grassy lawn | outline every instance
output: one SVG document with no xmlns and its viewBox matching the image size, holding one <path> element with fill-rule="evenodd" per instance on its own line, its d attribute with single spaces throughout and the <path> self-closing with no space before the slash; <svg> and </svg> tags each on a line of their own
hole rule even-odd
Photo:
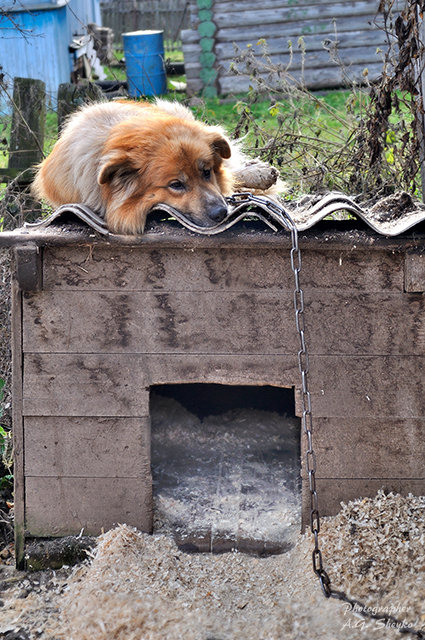
<svg viewBox="0 0 425 640">
<path fill-rule="evenodd" d="M 195 116 L 211 124 L 221 124 L 231 135 L 234 131 L 241 114 L 247 103 L 247 96 L 242 94 L 228 99 L 205 99 L 202 105 L 192 107 Z M 340 90 L 327 92 L 317 96 L 317 104 L 311 106 L 311 114 L 315 123 L 330 131 L 339 131 L 344 135 L 346 127 L 344 119 L 347 108 L 347 102 L 350 97 L 350 91 Z M 271 108 L 270 100 L 265 99 L 257 101 L 250 108 L 253 116 L 258 124 L 267 131 L 272 131 L 277 128 L 276 109 Z M 183 62 L 183 54 L 181 49 L 166 41 L 165 46 L 165 57 L 174 62 Z M 126 80 L 125 68 L 116 64 L 110 67 L 104 67 L 108 79 L 122 81 Z M 168 85 L 169 93 L 167 98 L 182 101 L 186 100 L 186 96 L 179 92 L 175 92 L 170 81 L 185 82 L 185 76 L 174 77 L 168 77 Z M 290 104 L 283 101 L 279 105 L 279 111 L 288 112 L 291 108 Z M 122 50 L 116 49 L 115 56 L 117 63 L 125 56 Z"/>
<path fill-rule="evenodd" d="M 262 158 L 280 169 L 282 177 L 293 189 L 296 194 L 318 189 L 329 189 L 350 190 L 350 180 L 344 180 L 343 172 L 353 175 L 360 167 L 350 167 L 350 155 L 359 137 L 364 135 L 366 131 L 359 131 L 358 124 L 365 119 L 365 108 L 368 102 L 367 92 L 359 89 L 329 91 L 317 93 L 290 89 L 280 94 L 274 93 L 266 98 L 248 93 L 223 98 L 205 99 L 191 102 L 184 93 L 175 91 L 171 81 L 183 82 L 185 77 L 168 77 L 168 90 L 167 99 L 188 102 L 196 117 L 210 124 L 219 124 L 225 128 L 230 136 L 243 140 L 243 145 L 248 153 Z M 387 133 L 385 144 L 386 161 L 390 172 L 396 161 L 405 122 L 400 122 L 400 113 L 392 115 L 393 125 Z M 57 138 L 57 119 L 54 111 L 47 113 L 44 152 L 48 154 Z M 121 50 L 115 50 L 116 63 L 104 68 L 109 80 L 126 81 L 125 67 L 120 63 L 125 53 Z M 172 47 L 172 43 L 166 43 L 166 57 L 175 62 L 183 61 L 182 49 Z M 3 139 L 7 138 L 10 127 L 0 119 Z M 0 158 L 0 166 L 7 167 L 7 144 Z M 408 124 L 413 119 L 406 108 L 403 116 Z M 363 189 L 357 183 L 355 190 Z"/>
<path fill-rule="evenodd" d="M 231 136 L 239 120 L 241 112 L 246 104 L 246 95 L 240 94 L 231 98 L 219 99 L 203 99 L 202 104 L 191 107 L 195 116 L 210 124 L 221 124 Z M 339 90 L 316 96 L 323 104 L 332 109 L 333 113 L 323 110 L 317 110 L 315 116 L 316 124 L 324 125 L 329 131 L 336 130 L 343 132 L 343 126 L 337 116 L 344 117 L 346 102 L 350 95 L 349 91 Z M 257 123 L 271 132 L 276 128 L 277 124 L 276 116 L 268 100 L 257 101 L 251 108 L 252 113 Z M 54 111 L 48 110 L 46 117 L 45 141 L 44 152 L 48 154 L 57 138 L 57 116 Z M 186 96 L 171 89 L 164 98 L 171 100 L 186 101 Z M 2 136 L 7 139 L 10 133 L 10 117 L 0 118 L 0 122 L 4 127 Z M 114 74 L 120 75 L 125 80 L 125 71 L 118 69 L 109 73 L 109 79 L 118 79 Z M 7 152 L 0 154 L 0 167 L 6 167 L 8 159 Z M 185 78 L 176 78 L 180 81 Z"/>
<path fill-rule="evenodd" d="M 196 107 L 192 108 L 196 116 L 204 119 L 211 124 L 221 124 L 231 133 L 234 129 L 244 108 L 249 106 L 255 121 L 269 131 L 273 131 L 278 125 L 277 118 L 276 105 L 268 100 L 259 100 L 248 106 L 246 94 L 238 94 L 232 98 L 204 100 L 205 106 Z M 317 122 L 324 117 L 327 125 L 330 129 L 341 128 L 341 122 L 337 117 L 342 118 L 346 109 L 345 104 L 350 95 L 350 91 L 339 90 L 316 95 L 317 99 L 323 106 L 328 107 L 333 111 L 333 115 L 326 109 L 311 109 L 311 114 Z M 290 112 L 291 106 L 283 101 L 279 104 L 279 111 Z M 295 107 L 300 106 L 295 103 Z"/>
<path fill-rule="evenodd" d="M 246 149 L 255 152 L 269 142 L 270 137 L 281 135 L 283 129 L 288 130 L 292 136 L 300 141 L 303 137 L 306 142 L 319 137 L 323 140 L 343 144 L 350 134 L 347 121 L 347 104 L 353 103 L 351 91 L 341 90 L 312 95 L 314 99 L 300 101 L 292 96 L 279 97 L 278 102 L 259 98 L 252 101 L 248 95 L 239 95 L 226 99 L 204 99 L 201 104 L 192 107 L 195 116 L 210 124 L 220 124 L 225 128 L 231 137 L 243 137 Z M 126 81 L 125 66 L 121 63 L 125 54 L 121 47 L 114 50 L 115 62 L 104 68 L 108 80 Z M 47 113 L 44 152 L 49 153 L 57 137 L 57 115 L 51 111 Z M 164 42 L 166 58 L 174 62 L 183 62 L 183 53 L 179 43 Z M 172 81 L 184 82 L 185 77 L 167 77 L 169 92 L 166 99 L 186 100 L 186 94 L 174 90 Z M 7 144 L 0 158 L 0 166 L 7 167 Z M 2 135 L 3 138 L 8 138 L 10 126 L 6 121 Z M 283 158 L 279 163 L 282 168 L 287 164 Z M 354 107 L 359 113 L 359 103 Z M 3 124 L 0 117 L 0 131 Z"/>
</svg>

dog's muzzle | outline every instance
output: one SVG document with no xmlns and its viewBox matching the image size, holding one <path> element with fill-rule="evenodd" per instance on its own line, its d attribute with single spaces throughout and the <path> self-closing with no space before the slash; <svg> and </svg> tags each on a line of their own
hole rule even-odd
<svg viewBox="0 0 425 640">
<path fill-rule="evenodd" d="M 227 216 L 228 210 L 227 205 L 223 202 L 219 202 L 209 207 L 207 215 L 212 221 L 217 222 L 221 222 Z"/>
</svg>

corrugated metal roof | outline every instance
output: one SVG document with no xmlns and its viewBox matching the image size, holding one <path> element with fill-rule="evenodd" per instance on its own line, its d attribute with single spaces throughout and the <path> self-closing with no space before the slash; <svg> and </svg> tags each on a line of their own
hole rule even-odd
<svg viewBox="0 0 425 640">
<path fill-rule="evenodd" d="M 263 196 L 255 196 L 251 199 L 248 194 L 241 194 L 230 201 L 229 214 L 223 221 L 212 227 L 200 227 L 189 220 L 179 211 L 165 204 L 156 205 L 151 211 L 163 211 L 174 217 L 185 227 L 192 231 L 205 235 L 216 235 L 232 227 L 248 215 L 259 219 L 272 229 L 287 228 L 287 216 L 291 219 L 299 231 L 308 230 L 330 215 L 345 212 L 352 214 L 366 222 L 374 231 L 385 236 L 397 236 L 425 220 L 425 205 L 412 199 L 410 195 L 404 192 L 400 192 L 382 199 L 369 208 L 362 208 L 351 198 L 340 193 L 329 193 L 323 196 L 309 196 L 297 201 L 277 202 Z M 40 229 L 71 215 L 81 220 L 103 235 L 110 235 L 102 218 L 85 206 L 80 204 L 62 205 L 51 215 L 38 223 L 27 225 L 27 229 Z"/>
<path fill-rule="evenodd" d="M 380 199 L 370 206 L 361 206 L 353 199 L 341 193 L 330 193 L 322 196 L 306 197 L 293 203 L 287 203 L 286 206 L 299 231 L 308 230 L 328 216 L 340 212 L 346 212 L 352 214 L 361 219 L 375 231 L 383 236 L 396 236 L 401 234 L 425 220 L 425 205 L 413 199 L 411 195 L 405 192 L 399 192 Z"/>
</svg>

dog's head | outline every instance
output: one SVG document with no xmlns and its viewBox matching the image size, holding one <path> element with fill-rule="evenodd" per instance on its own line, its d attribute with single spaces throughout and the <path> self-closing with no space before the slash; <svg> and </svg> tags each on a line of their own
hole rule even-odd
<svg viewBox="0 0 425 640">
<path fill-rule="evenodd" d="M 219 128 L 207 126 L 200 122 L 168 117 L 151 117 L 141 122 L 140 119 L 128 120 L 116 126 L 104 147 L 99 168 L 98 178 L 106 210 L 106 221 L 111 230 L 120 233 L 137 233 L 143 231 L 147 215 L 155 205 L 162 203 L 172 206 L 197 225 L 205 227 L 212 226 L 221 221 L 227 214 L 227 207 L 224 196 L 230 194 L 232 187 L 232 177 L 223 165 L 223 160 L 231 156 L 230 144 Z"/>
</svg>

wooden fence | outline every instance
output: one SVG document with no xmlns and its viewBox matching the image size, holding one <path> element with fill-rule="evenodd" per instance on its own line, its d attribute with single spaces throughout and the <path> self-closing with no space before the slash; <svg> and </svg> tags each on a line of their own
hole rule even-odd
<svg viewBox="0 0 425 640">
<path fill-rule="evenodd" d="M 182 39 L 188 87 L 188 91 L 192 94 L 202 91 L 207 95 L 216 92 L 223 94 L 247 90 L 250 84 L 249 75 L 235 75 L 229 70 L 235 55 L 235 45 L 244 50 L 249 44 L 259 56 L 262 48 L 257 44 L 260 39 L 266 39 L 268 51 L 273 62 L 287 65 L 291 62 L 288 41 L 292 41 L 293 55 L 290 68 L 292 75 L 298 78 L 303 77 L 307 86 L 316 89 L 341 86 L 346 78 L 359 81 L 367 68 L 369 78 L 375 79 L 382 70 L 383 52 L 387 47 L 382 16 L 376 16 L 378 4 L 375 0 L 264 0 L 260 3 L 256 0 L 190 0 L 191 29 L 182 31 Z M 332 52 L 336 52 L 342 64 L 337 64 L 332 58 Z M 305 53 L 301 51 L 299 44 L 301 36 Z"/>
<path fill-rule="evenodd" d="M 102 22 L 104 26 L 112 28 L 116 42 L 121 42 L 122 33 L 138 30 L 144 30 L 159 29 L 164 31 L 164 40 L 175 42 L 180 40 L 180 31 L 189 25 L 188 19 L 187 0 L 107 0 L 101 3 Z"/>
</svg>

